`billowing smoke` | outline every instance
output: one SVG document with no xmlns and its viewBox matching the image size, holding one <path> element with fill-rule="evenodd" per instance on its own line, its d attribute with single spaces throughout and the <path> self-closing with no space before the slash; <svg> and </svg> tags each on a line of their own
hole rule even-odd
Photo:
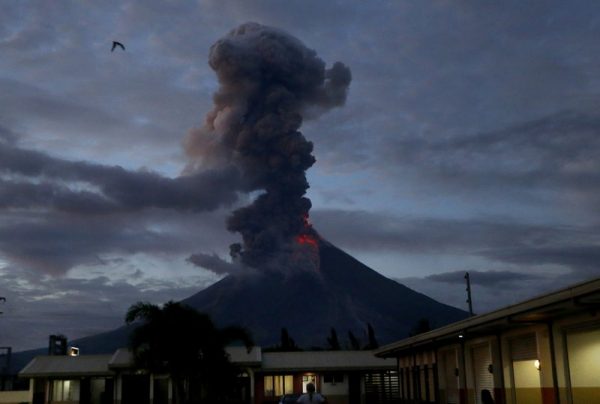
<svg viewBox="0 0 600 404">
<path fill-rule="evenodd" d="M 291 258 L 298 254 L 298 243 L 316 247 L 316 235 L 308 223 L 308 213 L 311 207 L 311 201 L 304 196 L 309 186 L 304 172 L 315 163 L 312 144 L 298 131 L 304 118 L 344 104 L 351 79 L 350 69 L 338 61 L 328 70 L 320 58 L 297 39 L 280 30 L 253 23 L 245 23 L 231 32 L 211 46 L 209 63 L 217 74 L 220 86 L 214 97 L 214 109 L 207 114 L 203 127 L 190 131 L 186 140 L 186 150 L 192 162 L 187 170 L 234 167 L 240 171 L 247 191 L 260 191 L 253 204 L 234 211 L 227 221 L 228 230 L 242 234 L 243 245 L 232 245 L 232 254 L 248 266 L 263 267 L 284 257 Z"/>
<path fill-rule="evenodd" d="M 218 275 L 235 274 L 239 274 L 243 272 L 247 272 L 248 269 L 239 263 L 235 262 L 229 262 L 224 260 L 214 253 L 212 254 L 199 253 L 193 254 L 187 258 L 187 261 L 195 265 L 208 270 Z"/>
</svg>

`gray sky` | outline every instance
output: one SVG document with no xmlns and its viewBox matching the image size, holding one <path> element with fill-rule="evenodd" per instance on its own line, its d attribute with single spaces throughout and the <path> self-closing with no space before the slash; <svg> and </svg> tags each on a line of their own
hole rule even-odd
<svg viewBox="0 0 600 404">
<path fill-rule="evenodd" d="M 225 230 L 225 219 L 232 208 L 244 205 L 250 196 L 236 192 L 235 174 L 207 171 L 181 178 L 188 161 L 182 145 L 187 133 L 203 124 L 219 82 L 207 62 L 210 45 L 234 28 L 249 21 L 283 29 L 314 50 L 329 66 L 340 60 L 353 71 L 346 105 L 305 121 L 300 131 L 314 144 L 315 164 L 308 172 L 311 221 L 321 235 L 379 272 L 443 302 L 465 308 L 464 271 L 472 273 L 474 310 L 483 312 L 600 275 L 600 51 L 600 4 L 590 1 L 369 1 L 275 0 L 174 2 L 153 0 L 113 2 L 61 1 L 3 1 L 0 21 L 0 296 L 7 297 L 0 320 L 0 343 L 17 349 L 45 346 L 48 333 L 62 333 L 74 339 L 121 325 L 127 306 L 141 299 L 157 303 L 189 296 L 217 280 L 221 276 L 191 264 L 190 255 L 228 258 L 228 246 L 240 237 Z M 113 39 L 124 43 L 126 51 L 109 52 Z"/>
</svg>

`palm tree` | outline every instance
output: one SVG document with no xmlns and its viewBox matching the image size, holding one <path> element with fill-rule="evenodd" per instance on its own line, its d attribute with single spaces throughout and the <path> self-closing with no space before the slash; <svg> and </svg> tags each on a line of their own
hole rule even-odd
<svg viewBox="0 0 600 404">
<path fill-rule="evenodd" d="M 190 401 L 190 386 L 200 386 L 201 395 L 211 400 L 222 400 L 222 396 L 230 390 L 237 374 L 235 367 L 230 363 L 225 350 L 226 345 L 237 340 L 242 341 L 249 351 L 254 343 L 246 329 L 238 327 L 217 328 L 207 314 L 201 313 L 188 306 L 170 301 L 162 307 L 149 303 L 139 302 L 131 306 L 126 315 L 125 322 L 129 324 L 139 321 L 138 325 L 131 334 L 130 344 L 136 368 L 143 369 L 156 374 L 168 374 L 174 382 L 176 403 L 184 404 Z"/>
</svg>

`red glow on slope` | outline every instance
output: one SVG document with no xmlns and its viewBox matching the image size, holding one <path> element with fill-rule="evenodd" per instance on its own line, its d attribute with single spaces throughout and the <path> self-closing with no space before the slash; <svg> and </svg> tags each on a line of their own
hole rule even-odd
<svg viewBox="0 0 600 404">
<path fill-rule="evenodd" d="M 318 240 L 313 236 L 306 234 L 301 234 L 296 237 L 296 241 L 300 244 L 306 244 L 316 248 L 318 247 Z"/>
<path fill-rule="evenodd" d="M 297 243 L 304 245 L 308 245 L 314 248 L 318 248 L 318 238 L 314 236 L 312 230 L 312 226 L 310 222 L 308 213 L 305 213 L 302 218 L 305 230 L 305 233 L 296 236 Z"/>
</svg>

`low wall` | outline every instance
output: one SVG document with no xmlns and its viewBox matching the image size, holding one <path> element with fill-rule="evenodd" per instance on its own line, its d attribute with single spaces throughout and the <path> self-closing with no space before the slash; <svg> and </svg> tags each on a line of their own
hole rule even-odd
<svg viewBox="0 0 600 404">
<path fill-rule="evenodd" d="M 27 389 L 23 391 L 0 391 L 0 404 L 15 404 L 30 403 L 30 393 Z"/>
</svg>

